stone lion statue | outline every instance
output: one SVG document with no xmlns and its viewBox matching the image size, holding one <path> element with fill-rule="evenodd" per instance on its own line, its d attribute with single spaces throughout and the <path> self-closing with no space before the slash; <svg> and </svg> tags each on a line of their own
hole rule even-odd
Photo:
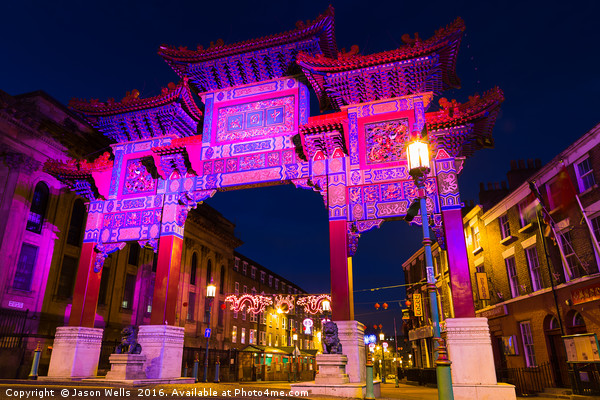
<svg viewBox="0 0 600 400">
<path fill-rule="evenodd" d="M 332 321 L 326 321 L 323 325 L 323 354 L 342 354 L 342 345 L 340 342 L 338 335 L 338 328 L 336 324 Z"/>
<path fill-rule="evenodd" d="M 135 334 L 135 329 L 133 326 L 129 326 L 122 329 L 121 333 L 122 337 L 121 339 L 121 343 L 116 346 L 115 353 L 118 354 L 140 354 L 142 349 L 141 345 L 136 341 Z"/>
</svg>

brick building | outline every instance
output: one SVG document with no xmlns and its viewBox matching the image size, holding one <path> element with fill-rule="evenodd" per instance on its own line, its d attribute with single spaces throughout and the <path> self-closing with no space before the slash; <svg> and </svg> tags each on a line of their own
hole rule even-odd
<svg viewBox="0 0 600 400">
<path fill-rule="evenodd" d="M 514 180 L 509 179 L 509 185 L 491 184 L 482 188 L 482 205 L 474 206 L 463 218 L 473 293 L 477 316 L 488 318 L 496 367 L 500 371 L 513 371 L 522 367 L 528 375 L 544 370 L 548 378 L 543 385 L 560 387 L 592 385 L 598 374 L 589 368 L 595 364 L 575 364 L 576 372 L 570 373 L 562 336 L 600 332 L 600 276 L 599 272 L 600 194 L 596 186 L 600 179 L 600 125 L 597 125 L 543 167 L 531 162 L 510 165 Z M 529 182 L 534 182 L 547 211 L 554 223 L 554 235 L 549 216 L 544 219 L 540 203 L 532 193 Z M 443 306 L 447 294 L 442 291 L 441 317 L 449 314 Z M 413 283 L 415 278 L 407 274 L 407 283 Z M 413 326 L 425 325 L 426 319 L 418 321 Z M 411 260 L 420 257 L 418 252 Z"/>
</svg>

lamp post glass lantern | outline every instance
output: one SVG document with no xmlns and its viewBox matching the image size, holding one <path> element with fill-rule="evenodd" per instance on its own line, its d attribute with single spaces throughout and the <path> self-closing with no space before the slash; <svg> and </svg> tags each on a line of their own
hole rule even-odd
<svg viewBox="0 0 600 400">
<path fill-rule="evenodd" d="M 210 331 L 211 322 L 212 306 L 216 293 L 216 287 L 211 279 L 210 285 L 207 285 L 206 297 L 206 301 L 208 305 L 208 315 L 206 341 L 205 358 L 204 365 L 203 378 L 203 382 L 207 382 L 208 365 L 209 357 L 209 343 L 211 334 Z"/>
<path fill-rule="evenodd" d="M 382 355 L 381 366 L 381 381 L 382 383 L 386 383 L 385 355 L 385 348 L 387 347 L 387 343 L 384 342 L 385 338 L 384 332 L 380 332 L 379 337 L 381 344 L 381 351 Z"/>
<path fill-rule="evenodd" d="M 433 343 L 438 389 L 438 399 L 453 400 L 453 392 L 450 366 L 451 362 L 447 359 L 445 347 L 440 331 L 440 322 L 433 264 L 433 259 L 431 247 L 432 241 L 430 237 L 429 222 L 426 203 L 425 179 L 430 170 L 429 146 L 424 141 L 416 140 L 408 145 L 407 152 L 407 156 L 409 168 L 409 173 L 413 178 L 417 190 L 417 194 L 419 201 L 422 223 L 424 254 L 425 252 L 427 284 L 430 300 L 431 315 L 433 324 Z"/>
</svg>

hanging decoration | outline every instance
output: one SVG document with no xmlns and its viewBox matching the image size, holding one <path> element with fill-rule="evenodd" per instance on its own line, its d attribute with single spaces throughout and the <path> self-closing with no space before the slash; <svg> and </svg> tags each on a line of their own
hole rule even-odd
<svg viewBox="0 0 600 400">
<path fill-rule="evenodd" d="M 281 295 L 279 294 L 274 296 L 274 308 L 279 312 L 287 314 L 292 312 L 294 309 L 294 295 Z"/>
<path fill-rule="evenodd" d="M 317 314 L 322 312 L 322 304 L 324 300 L 328 300 L 331 304 L 331 296 L 325 294 L 321 295 L 312 295 L 301 297 L 297 300 L 296 305 L 299 306 L 303 306 L 306 313 L 313 314 Z"/>
<path fill-rule="evenodd" d="M 231 303 L 230 309 L 236 312 L 240 312 L 246 310 L 251 313 L 256 314 L 264 312 L 265 308 L 273 304 L 271 296 L 260 295 L 258 294 L 254 295 L 250 294 L 244 294 L 239 297 L 235 295 L 229 295 L 225 300 L 226 303 L 229 302 Z"/>
<path fill-rule="evenodd" d="M 274 295 L 256 294 L 251 294 L 233 295 L 226 296 L 225 302 L 230 304 L 230 310 L 237 312 L 246 310 L 249 312 L 256 314 L 263 312 L 267 306 L 272 306 L 281 313 L 289 314 L 297 307 L 303 307 L 304 312 L 308 314 L 318 314 L 323 313 L 322 306 L 325 300 L 331 301 L 331 296 L 326 294 L 318 295 L 303 295 L 299 296 L 293 295 L 284 295 L 278 294 Z"/>
</svg>

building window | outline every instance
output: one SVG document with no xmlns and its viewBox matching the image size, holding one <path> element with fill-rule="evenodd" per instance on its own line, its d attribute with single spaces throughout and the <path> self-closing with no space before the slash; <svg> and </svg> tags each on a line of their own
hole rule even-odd
<svg viewBox="0 0 600 400">
<path fill-rule="evenodd" d="M 260 320 L 262 325 L 266 325 L 266 318 L 264 312 L 261 312 L 260 315 Z"/>
<path fill-rule="evenodd" d="M 276 278 L 275 281 L 275 289 L 278 290 L 279 283 L 279 279 Z"/>
<path fill-rule="evenodd" d="M 253 313 L 251 313 L 250 316 L 250 322 L 252 322 L 256 323 L 257 321 L 257 314 Z"/>
<path fill-rule="evenodd" d="M 242 328 L 241 331 L 241 335 L 240 342 L 241 344 L 245 344 L 246 330 L 246 328 Z"/>
<path fill-rule="evenodd" d="M 519 286 L 517 273 L 516 268 L 516 264 L 514 256 L 505 259 L 509 283 L 510 285 L 511 294 L 513 298 L 519 296 Z"/>
<path fill-rule="evenodd" d="M 210 283 L 212 280 L 212 264 L 211 260 L 208 260 L 207 265 L 207 273 L 206 278 L 207 276 L 207 283 Z"/>
<path fill-rule="evenodd" d="M 560 243 L 562 247 L 564 255 L 570 271 L 571 276 L 566 280 L 568 280 L 582 276 L 578 259 L 576 254 L 574 250 L 572 237 L 570 231 L 559 233 Z"/>
<path fill-rule="evenodd" d="M 76 246 L 80 246 L 81 244 L 86 210 L 83 201 L 77 198 L 74 203 L 69 224 L 69 228 L 67 236 L 67 243 Z"/>
<path fill-rule="evenodd" d="M 245 321 L 247 316 L 247 310 L 243 310 L 242 313 L 242 320 Z"/>
<path fill-rule="evenodd" d="M 472 232 L 473 248 L 473 249 L 477 249 L 481 247 L 480 243 L 480 239 L 479 226 L 476 224 L 471 227 Z"/>
<path fill-rule="evenodd" d="M 273 277 L 272 275 L 269 275 L 269 277 L 268 281 L 269 287 L 272 287 Z"/>
<path fill-rule="evenodd" d="M 271 348 L 272 344 L 272 333 L 269 333 L 268 338 L 268 346 L 270 346 Z"/>
<path fill-rule="evenodd" d="M 137 242 L 133 242 L 129 244 L 128 264 L 137 266 L 139 258 L 139 253 L 140 247 L 138 243 Z"/>
<path fill-rule="evenodd" d="M 193 292 L 189 292 L 188 303 L 188 307 L 187 320 L 190 321 L 194 321 L 195 319 L 195 312 L 196 294 Z"/>
<path fill-rule="evenodd" d="M 232 328 L 231 341 L 232 343 L 236 343 L 237 341 L 237 326 L 233 326 Z"/>
<path fill-rule="evenodd" d="M 500 231 L 501 235 L 501 239 L 504 239 L 510 236 L 511 236 L 510 227 L 507 214 L 505 214 L 500 217 L 499 218 Z"/>
<path fill-rule="evenodd" d="M 526 249 L 525 248 L 525 252 L 531 276 L 532 284 L 532 288 L 534 292 L 543 288 L 542 282 L 541 271 L 536 247 L 533 246 Z"/>
<path fill-rule="evenodd" d="M 244 261 L 242 265 L 242 273 L 245 275 L 247 275 L 247 269 L 248 263 Z"/>
<path fill-rule="evenodd" d="M 257 270 L 255 266 L 252 266 L 251 269 L 251 278 L 254 279 L 256 278 L 256 270 Z"/>
<path fill-rule="evenodd" d="M 535 356 L 533 341 L 530 322 L 528 321 L 524 321 L 519 323 L 522 340 L 523 344 L 523 348 L 526 360 L 526 367 L 537 367 Z"/>
<path fill-rule="evenodd" d="M 257 293 L 256 287 L 255 289 L 254 286 L 251 290 L 251 294 L 254 295 L 258 294 Z"/>
<path fill-rule="evenodd" d="M 77 258 L 65 255 L 63 261 L 60 273 L 57 290 L 57 296 L 67 298 L 72 298 L 73 294 L 74 287 L 78 264 Z M 102 278 L 101 281 L 102 284 Z"/>
<path fill-rule="evenodd" d="M 105 260 L 105 264 L 102 269 L 102 273 L 101 278 L 99 291 L 98 304 L 101 305 L 106 305 L 106 296 L 108 289 L 108 282 L 110 275 L 110 268 L 106 266 L 106 262 Z"/>
<path fill-rule="evenodd" d="M 124 288 L 121 305 L 121 308 L 127 310 L 131 310 L 133 305 L 133 300 L 135 288 L 135 284 L 136 276 L 132 274 L 126 274 L 126 276 Z"/>
<path fill-rule="evenodd" d="M 536 216 L 536 206 L 534 202 L 530 202 L 527 198 L 525 200 L 519 203 L 518 205 L 520 220 L 521 227 L 524 227 L 530 224 Z"/>
<path fill-rule="evenodd" d="M 38 247 L 23 242 L 22 246 L 12 287 L 15 289 L 26 291 L 30 291 L 32 282 L 33 272 L 38 252 Z"/>
<path fill-rule="evenodd" d="M 235 270 L 233 271 L 239 271 L 239 262 L 240 262 L 239 258 L 236 257 L 235 260 L 233 269 Z"/>
<path fill-rule="evenodd" d="M 592 218 L 590 222 L 592 226 L 592 230 L 597 241 L 600 241 L 600 216 L 596 216 L 598 217 Z"/>
<path fill-rule="evenodd" d="M 190 278 L 190 284 L 195 286 L 196 282 L 197 270 L 197 254 L 195 251 L 192 255 L 191 263 Z"/>
<path fill-rule="evenodd" d="M 263 283 L 264 285 L 265 281 L 266 273 L 263 271 L 261 271 L 260 275 L 260 279 L 261 283 Z"/>
<path fill-rule="evenodd" d="M 281 322 L 281 327 L 282 329 L 286 329 L 286 318 L 282 316 L 281 320 L 282 324 Z"/>
<path fill-rule="evenodd" d="M 26 227 L 26 230 L 36 233 L 40 233 L 43 225 L 49 197 L 49 190 L 47 185 L 40 181 L 35 187 L 32 201 Z"/>
<path fill-rule="evenodd" d="M 256 330 L 254 329 L 250 329 L 249 332 L 249 344 L 256 344 Z"/>
<path fill-rule="evenodd" d="M 589 157 L 584 160 L 576 164 L 576 168 L 575 169 L 580 193 L 585 191 L 592 187 L 596 184 L 590 159 Z"/>
<path fill-rule="evenodd" d="M 225 268 L 223 264 L 221 267 L 220 274 L 219 294 L 224 294 L 225 282 Z"/>
<path fill-rule="evenodd" d="M 225 305 L 224 301 L 219 301 L 218 316 L 218 323 L 217 321 L 218 326 L 222 327 L 224 322 L 224 319 Z"/>
<path fill-rule="evenodd" d="M 248 293 L 248 289 L 246 285 L 244 285 L 243 288 L 243 294 L 247 294 Z"/>
<path fill-rule="evenodd" d="M 239 294 L 239 282 L 235 282 L 234 287 L 234 293 L 237 297 Z"/>
<path fill-rule="evenodd" d="M 261 345 L 266 345 L 266 332 L 262 331 L 260 333 L 260 339 Z"/>
</svg>

